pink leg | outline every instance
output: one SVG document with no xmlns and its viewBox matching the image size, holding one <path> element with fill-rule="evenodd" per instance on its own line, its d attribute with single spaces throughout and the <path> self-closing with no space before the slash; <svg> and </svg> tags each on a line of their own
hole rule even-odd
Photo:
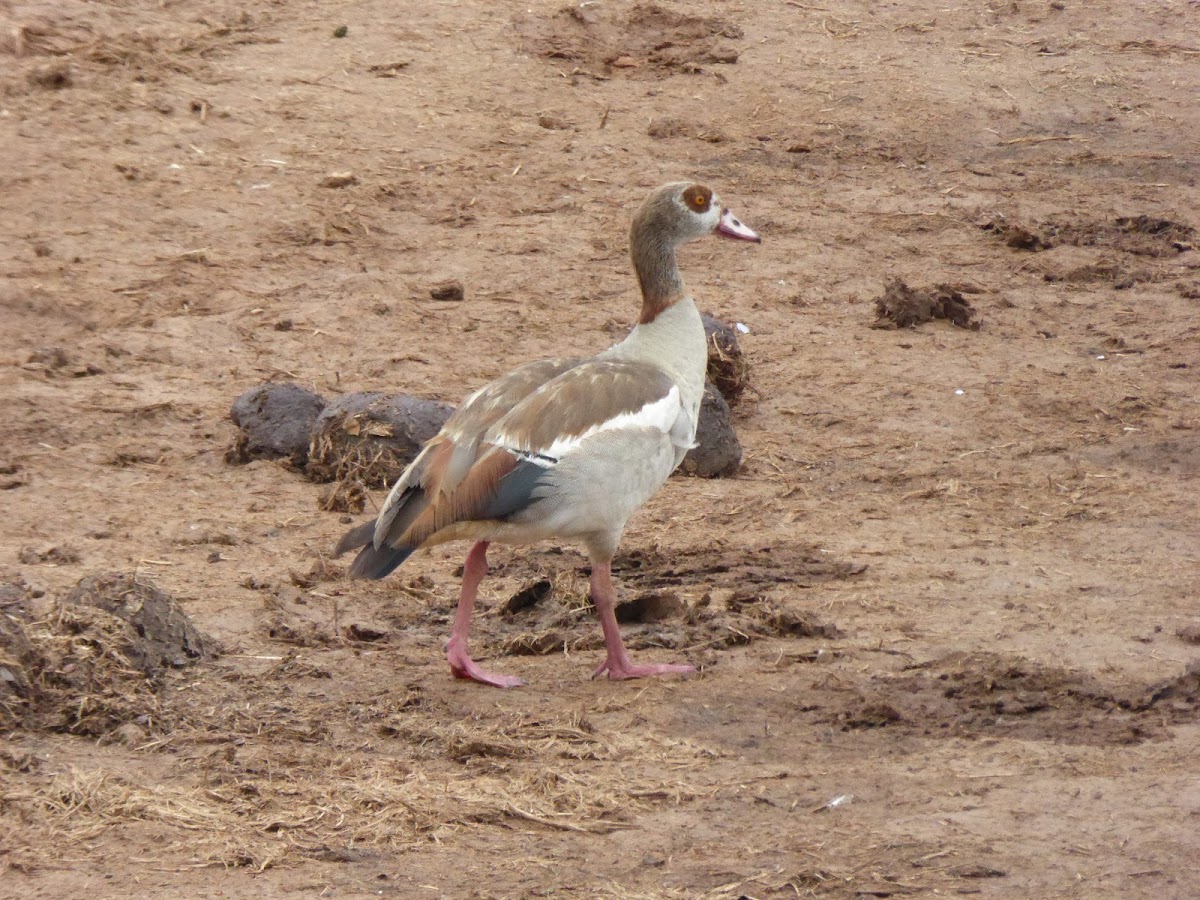
<svg viewBox="0 0 1200 900">
<path fill-rule="evenodd" d="M 474 662 L 468 653 L 468 635 L 478 588 L 488 569 L 486 554 L 489 543 L 482 540 L 474 545 L 468 555 L 464 567 L 460 599 L 447 650 L 447 657 L 454 677 L 502 688 L 516 687 L 525 684 L 520 678 L 489 673 Z"/>
<path fill-rule="evenodd" d="M 696 672 L 695 666 L 675 664 L 633 665 L 621 638 L 614 608 L 615 593 L 613 588 L 609 560 L 601 563 L 593 561 L 591 583 L 591 596 L 596 608 L 604 635 L 607 651 L 606 660 L 595 671 L 593 678 L 606 674 L 611 679 L 627 679 L 667 674 L 686 674 Z"/>
</svg>

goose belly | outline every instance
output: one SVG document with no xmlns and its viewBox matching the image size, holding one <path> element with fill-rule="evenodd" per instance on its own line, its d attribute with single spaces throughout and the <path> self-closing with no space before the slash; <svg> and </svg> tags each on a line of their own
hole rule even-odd
<svg viewBox="0 0 1200 900">
<path fill-rule="evenodd" d="M 535 501 L 512 520 L 544 530 L 546 534 L 567 537 L 600 533 L 619 533 L 632 513 L 655 493 L 676 466 L 676 448 L 669 435 L 656 428 L 626 428 L 601 432 L 581 442 L 551 467 Z"/>
</svg>

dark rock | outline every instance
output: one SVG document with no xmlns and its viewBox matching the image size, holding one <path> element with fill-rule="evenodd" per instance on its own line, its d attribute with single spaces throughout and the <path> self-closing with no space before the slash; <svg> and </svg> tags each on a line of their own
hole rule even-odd
<svg viewBox="0 0 1200 900">
<path fill-rule="evenodd" d="M 349 625 L 346 630 L 347 636 L 353 640 L 363 642 L 375 642 L 382 641 L 388 638 L 390 633 L 387 628 L 377 624 L 357 622 Z"/>
<path fill-rule="evenodd" d="M 325 398 L 296 384 L 289 383 L 263 384 L 244 393 L 235 400 L 231 409 L 231 418 L 241 431 L 235 444 L 226 454 L 226 461 L 233 463 L 245 463 L 252 459 L 288 457 L 298 466 L 303 466 L 307 459 L 311 435 L 316 421 L 327 404 Z"/>
<path fill-rule="evenodd" d="M 705 387 L 705 392 L 700 412 L 696 438 L 697 445 L 687 453 L 680 467 L 682 474 L 701 477 L 726 477 L 736 474 L 741 464 L 742 450 L 732 423 L 730 408 L 721 393 L 709 382 Z"/>
<path fill-rule="evenodd" d="M 1177 637 L 1186 643 L 1195 644 L 1200 644 L 1200 624 L 1187 624 L 1179 627 L 1176 632 Z"/>
<path fill-rule="evenodd" d="M 337 398 L 322 411 L 313 428 L 307 472 L 312 479 L 320 481 L 358 481 L 368 487 L 384 488 L 393 483 L 418 453 L 422 445 L 436 434 L 454 409 L 448 404 L 401 394 L 355 393 Z"/>
</svg>

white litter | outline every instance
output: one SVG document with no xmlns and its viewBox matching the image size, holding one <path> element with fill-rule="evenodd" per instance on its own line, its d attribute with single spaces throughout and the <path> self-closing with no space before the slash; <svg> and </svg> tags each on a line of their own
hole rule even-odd
<svg viewBox="0 0 1200 900">
<path fill-rule="evenodd" d="M 853 795 L 849 794 L 835 796 L 825 803 L 812 810 L 812 812 L 818 813 L 833 810 L 853 800 Z"/>
<path fill-rule="evenodd" d="M 748 334 L 751 330 L 744 324 L 739 322 L 734 324 L 738 331 L 743 334 Z"/>
<path fill-rule="evenodd" d="M 964 391 L 961 389 L 955 389 L 954 394 L 956 395 L 960 395 L 960 396 L 964 394 Z"/>
</svg>

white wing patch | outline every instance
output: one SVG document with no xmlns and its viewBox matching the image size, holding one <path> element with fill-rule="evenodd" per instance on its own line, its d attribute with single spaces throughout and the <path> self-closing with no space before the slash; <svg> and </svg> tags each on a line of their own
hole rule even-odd
<svg viewBox="0 0 1200 900">
<path fill-rule="evenodd" d="M 512 435 L 503 432 L 495 436 L 494 442 L 523 456 L 528 454 L 538 457 L 537 463 L 544 465 L 549 462 L 556 462 L 577 448 L 586 440 L 602 432 L 628 428 L 652 428 L 668 435 L 675 431 L 681 410 L 680 390 L 674 384 L 667 394 L 655 401 L 646 404 L 636 411 L 624 412 L 593 425 L 580 434 L 560 437 L 554 440 L 550 447 L 534 448 L 521 446 L 521 442 Z"/>
</svg>

